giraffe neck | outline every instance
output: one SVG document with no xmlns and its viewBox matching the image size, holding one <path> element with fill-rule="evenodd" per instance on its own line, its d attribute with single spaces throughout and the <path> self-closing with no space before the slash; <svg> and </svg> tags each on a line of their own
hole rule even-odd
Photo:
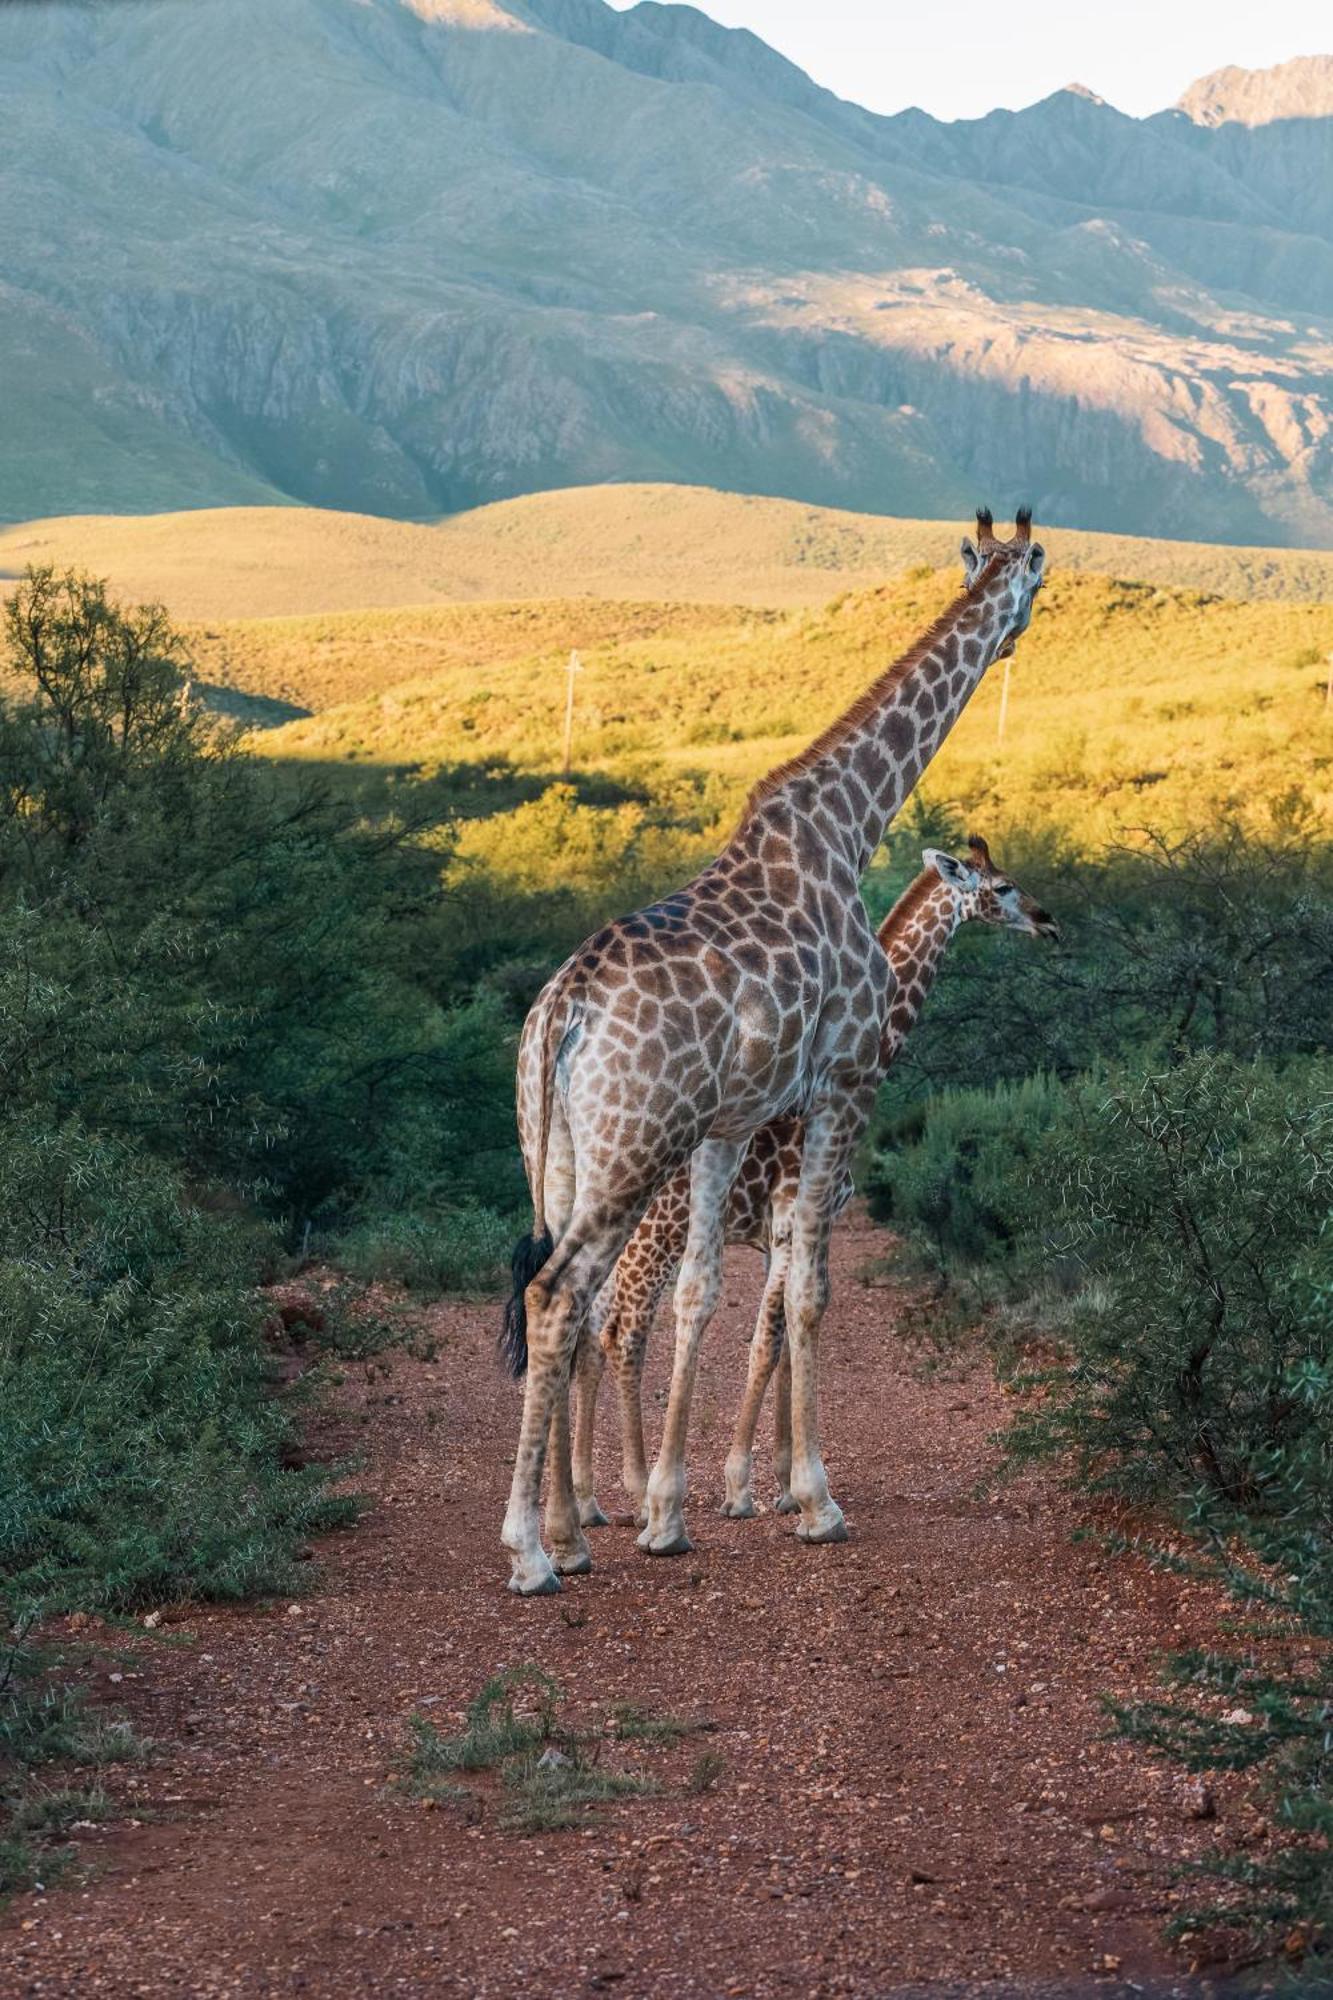
<svg viewBox="0 0 1333 2000">
<path fill-rule="evenodd" d="M 858 874 L 863 872 L 889 824 L 913 790 L 997 653 L 1006 633 L 1009 586 L 1005 576 L 995 572 L 960 594 L 929 630 L 800 756 L 771 773 L 754 791 L 737 834 L 740 840 L 801 829 L 847 856 Z"/>
<path fill-rule="evenodd" d="M 886 1068 L 896 1057 L 917 1020 L 951 940 L 968 915 L 963 898 L 943 881 L 933 869 L 927 869 L 905 890 L 880 927 L 878 937 L 894 971 L 897 984 L 881 1046 L 881 1060 Z"/>
</svg>

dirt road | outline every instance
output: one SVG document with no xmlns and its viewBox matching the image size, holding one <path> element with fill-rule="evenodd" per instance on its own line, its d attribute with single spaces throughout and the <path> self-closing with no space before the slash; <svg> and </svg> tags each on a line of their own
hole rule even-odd
<svg viewBox="0 0 1333 2000">
<path fill-rule="evenodd" d="M 1239 1801 L 1202 1820 L 1180 1781 L 1105 1737 L 1100 1695 L 1148 1687 L 1159 1650 L 1206 1632 L 1210 1606 L 1185 1587 L 1071 1541 L 1071 1503 L 1045 1482 L 986 1488 L 1004 1402 L 987 1371 L 925 1377 L 895 1341 L 896 1293 L 858 1277 L 885 1240 L 855 1219 L 838 1233 L 823 1413 L 831 1481 L 853 1531 L 848 1546 L 808 1551 L 778 1515 L 733 1524 L 713 1512 L 758 1281 L 754 1257 L 731 1252 L 726 1297 L 706 1349 L 692 1451 L 694 1555 L 654 1562 L 624 1525 L 598 1531 L 595 1573 L 551 1600 L 515 1601 L 498 1541 L 518 1400 L 490 1357 L 496 1309 L 450 1303 L 433 1310 L 439 1359 L 350 1369 L 320 1448 L 362 1448 L 372 1509 L 358 1530 L 329 1539 L 300 1603 L 197 1611 L 128 1666 L 111 1662 L 96 1682 L 159 1747 L 153 1761 L 115 1782 L 127 1819 L 78 1837 L 88 1880 L 15 1901 L 0 1921 L 0 1989 L 7 1995 L 829 1995 L 1201 1992 L 1161 1944 L 1166 1864 L 1234 1830 Z M 448 1729 L 488 1675 L 531 1660 L 558 1677 L 573 1712 L 593 1725 L 617 1703 L 714 1723 L 711 1733 L 636 1756 L 660 1792 L 603 1806 L 591 1828 L 530 1837 L 501 1829 L 497 1806 L 424 1808 L 387 1785 L 415 1710 Z M 602 1410 L 600 1494 L 609 1511 L 620 1506 L 610 1394 Z M 703 1744 L 722 1768 L 706 1791 L 689 1790 Z M 650 1373 L 658 1413 L 669 1341 L 660 1333 Z"/>
</svg>

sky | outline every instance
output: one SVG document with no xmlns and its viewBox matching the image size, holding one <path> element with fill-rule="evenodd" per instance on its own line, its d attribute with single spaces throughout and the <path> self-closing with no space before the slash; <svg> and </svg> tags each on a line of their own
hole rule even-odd
<svg viewBox="0 0 1333 2000">
<path fill-rule="evenodd" d="M 1097 0 L 890 0 L 702 0 L 703 10 L 727 26 L 749 28 L 838 94 L 882 113 L 916 105 L 940 118 L 974 117 L 996 108 L 1019 109 L 1072 82 L 1081 83 L 1129 115 L 1142 116 L 1172 104 L 1191 80 L 1227 64 L 1262 68 L 1298 55 L 1333 52 L 1333 9 L 1323 0 Z"/>
</svg>

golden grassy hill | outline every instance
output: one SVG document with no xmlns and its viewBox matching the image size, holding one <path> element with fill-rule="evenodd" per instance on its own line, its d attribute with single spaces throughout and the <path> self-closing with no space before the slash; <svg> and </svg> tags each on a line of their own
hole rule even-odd
<svg viewBox="0 0 1333 2000">
<path fill-rule="evenodd" d="M 573 598 L 485 602 L 234 621 L 184 629 L 201 680 L 317 712 L 379 694 L 403 681 L 441 672 L 481 678 L 510 662 L 536 657 L 566 662 L 571 649 L 631 643 L 657 636 L 684 639 L 765 615 L 744 607 Z"/>
<path fill-rule="evenodd" d="M 963 523 L 898 519 L 696 487 L 612 484 L 524 496 L 425 525 L 297 507 L 212 509 L 142 517 L 70 516 L 0 529 L 0 577 L 18 575 L 30 561 L 79 566 L 108 577 L 120 596 L 163 601 L 176 619 L 196 623 L 491 599 L 505 600 L 575 596 L 789 606 L 822 603 L 840 589 L 866 589 L 914 564 L 952 562 Z M 1333 553 L 1158 541 L 1059 529 L 1045 536 L 1057 566 L 1205 590 L 1234 598 L 1333 599 Z"/>
<path fill-rule="evenodd" d="M 1013 667 L 1005 742 L 996 741 L 1002 669 L 980 690 L 929 776 L 929 792 L 956 799 L 997 828 L 1018 822 L 1059 822 L 1090 841 L 1131 823 L 1184 830 L 1224 803 L 1261 818 L 1273 800 L 1299 786 L 1323 815 L 1333 811 L 1333 716 L 1323 703 L 1324 656 L 1333 648 L 1333 604 L 1217 601 L 1196 592 L 1056 572 Z M 552 638 L 524 652 L 458 646 L 451 664 L 254 739 L 266 754 L 285 759 L 401 769 L 504 757 L 522 769 L 550 772 L 559 758 L 568 640 L 581 648 L 574 762 L 659 791 L 691 773 L 708 777 L 729 810 L 757 776 L 807 740 L 930 620 L 958 585 L 952 567 L 835 599 L 818 611 L 728 612 L 710 625 L 683 611 L 680 627 L 594 635 L 607 607 L 588 606 L 586 626 L 563 624 L 561 607 L 544 607 Z"/>
</svg>

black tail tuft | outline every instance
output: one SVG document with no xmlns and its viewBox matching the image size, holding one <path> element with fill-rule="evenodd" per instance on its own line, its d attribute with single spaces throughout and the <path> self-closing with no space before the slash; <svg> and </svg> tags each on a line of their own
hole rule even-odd
<svg viewBox="0 0 1333 2000">
<path fill-rule="evenodd" d="M 550 1231 L 546 1229 L 538 1238 L 530 1233 L 519 1240 L 514 1249 L 511 1262 L 513 1290 L 504 1312 L 503 1326 L 498 1345 L 501 1359 L 513 1379 L 520 1379 L 527 1370 L 528 1354 L 525 1297 L 526 1287 L 551 1257 L 554 1246 Z"/>
</svg>

